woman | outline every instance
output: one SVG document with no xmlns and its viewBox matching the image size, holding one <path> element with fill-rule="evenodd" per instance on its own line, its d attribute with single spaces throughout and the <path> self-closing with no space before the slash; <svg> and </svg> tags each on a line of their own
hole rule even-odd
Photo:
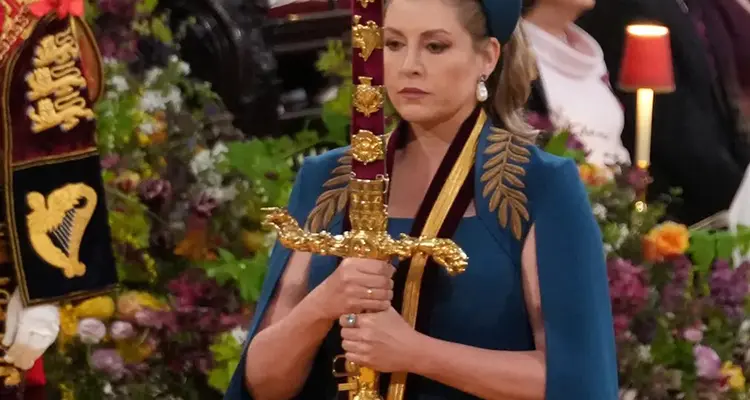
<svg viewBox="0 0 750 400">
<path fill-rule="evenodd" d="M 654 103 L 650 173 L 655 181 L 648 187 L 652 195 L 668 193 L 674 188 L 682 188 L 680 200 L 671 204 L 669 211 L 671 217 L 687 224 L 691 224 L 728 208 L 741 182 L 750 157 L 750 102 L 744 99 L 750 99 L 750 32 L 747 28 L 750 20 L 745 10 L 746 0 L 602 0 L 577 23 L 600 43 L 612 77 L 618 77 L 627 25 L 647 20 L 665 25 L 670 31 L 676 91 L 672 93 L 655 96 Z M 635 142 L 635 95 L 617 90 L 627 116 L 623 136 L 624 144 L 631 150 Z"/>
<path fill-rule="evenodd" d="M 535 53 L 540 76 L 534 87 L 530 109 L 543 116 L 557 129 L 567 129 L 581 141 L 588 152 L 588 161 L 601 166 L 630 163 L 630 155 L 622 144 L 621 137 L 624 121 L 622 107 L 609 86 L 608 75 L 601 48 L 593 38 L 573 23 L 579 16 L 593 5 L 592 0 L 532 0 L 525 3 L 523 27 Z"/>
<path fill-rule="evenodd" d="M 483 399 L 612 400 L 617 398 L 617 370 L 610 302 L 600 233 L 574 163 L 542 152 L 534 146 L 522 114 L 534 75 L 533 59 L 517 26 L 521 3 L 510 0 L 391 0 L 384 18 L 385 87 L 403 121 L 389 141 L 390 165 L 389 231 L 391 235 L 421 231 L 425 213 L 436 207 L 436 192 L 459 190 L 440 229 L 441 236 L 453 238 L 469 255 L 469 265 L 465 273 L 453 278 L 436 268 L 425 269 L 415 330 L 398 313 L 408 269 L 370 260 L 332 258 L 291 252 L 277 245 L 271 258 L 268 275 L 240 364 L 225 398 L 231 400 L 264 399 L 336 399 L 336 381 L 331 376 L 331 359 L 342 352 L 351 361 L 387 373 L 381 377 L 381 393 L 387 392 L 391 372 L 407 372 L 406 399 Z M 346 149 L 337 149 L 303 163 L 288 208 L 300 222 L 338 200 L 348 175 Z M 343 212 L 331 218 L 315 219 L 310 226 L 338 234 L 347 228 Z M 469 153 L 469 176 L 462 182 L 447 182 L 446 174 Z"/>
</svg>

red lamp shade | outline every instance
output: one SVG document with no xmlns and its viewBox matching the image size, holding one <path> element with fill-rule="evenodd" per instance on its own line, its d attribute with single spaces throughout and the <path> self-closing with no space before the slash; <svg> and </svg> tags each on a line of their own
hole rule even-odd
<svg viewBox="0 0 750 400">
<path fill-rule="evenodd" d="M 628 26 L 619 78 L 619 86 L 622 90 L 633 91 L 640 89 L 650 89 L 657 93 L 673 92 L 675 88 L 669 33 L 668 28 L 658 25 L 649 25 L 640 24 Z"/>
</svg>

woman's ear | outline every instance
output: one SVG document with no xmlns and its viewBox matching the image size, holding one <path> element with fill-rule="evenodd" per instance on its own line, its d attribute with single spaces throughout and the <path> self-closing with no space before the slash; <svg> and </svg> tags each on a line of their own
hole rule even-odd
<svg viewBox="0 0 750 400">
<path fill-rule="evenodd" d="M 502 51 L 501 47 L 502 47 L 498 40 L 493 37 L 489 37 L 485 43 L 482 49 L 481 54 L 483 62 L 482 69 L 482 74 L 485 76 L 489 76 L 495 69 L 499 60 Z"/>
</svg>

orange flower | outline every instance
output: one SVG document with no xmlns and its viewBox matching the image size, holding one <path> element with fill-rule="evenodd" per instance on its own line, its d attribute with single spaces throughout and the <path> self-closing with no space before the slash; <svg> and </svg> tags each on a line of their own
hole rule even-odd
<svg viewBox="0 0 750 400">
<path fill-rule="evenodd" d="M 607 182 L 609 178 L 606 171 L 594 165 L 590 164 L 580 164 L 579 167 L 579 174 L 582 180 L 586 185 L 593 186 L 598 186 L 603 184 Z"/>
<path fill-rule="evenodd" d="M 207 228 L 192 228 L 187 231 L 185 236 L 182 241 L 179 242 L 174 250 L 174 254 L 185 258 L 192 261 L 197 261 L 216 260 L 216 255 L 209 247 L 209 233 Z"/>
<path fill-rule="evenodd" d="M 644 257 L 647 261 L 654 262 L 660 262 L 669 257 L 680 255 L 685 253 L 689 246 L 689 233 L 688 229 L 685 225 L 667 221 L 651 229 L 643 239 L 643 249 Z"/>
</svg>

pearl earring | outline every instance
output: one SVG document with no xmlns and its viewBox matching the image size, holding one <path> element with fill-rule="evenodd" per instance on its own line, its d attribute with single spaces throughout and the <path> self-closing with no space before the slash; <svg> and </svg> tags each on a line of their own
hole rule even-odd
<svg viewBox="0 0 750 400">
<path fill-rule="evenodd" d="M 489 93 L 486 84 L 485 85 L 486 78 L 483 74 L 479 80 L 476 87 L 476 97 L 477 101 L 482 102 L 486 101 L 488 98 Z"/>
</svg>

